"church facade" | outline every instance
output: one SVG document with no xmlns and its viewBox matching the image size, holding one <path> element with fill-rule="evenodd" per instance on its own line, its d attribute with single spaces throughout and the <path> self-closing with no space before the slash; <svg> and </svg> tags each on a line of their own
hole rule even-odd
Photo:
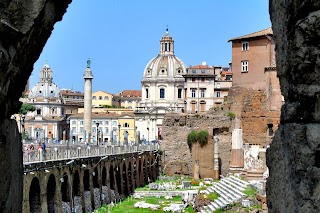
<svg viewBox="0 0 320 213">
<path fill-rule="evenodd" d="M 183 76 L 186 72 L 186 67 L 182 60 L 175 56 L 174 51 L 174 39 L 169 34 L 167 30 L 166 33 L 160 40 L 160 50 L 159 54 L 148 62 L 143 73 L 143 78 L 141 82 L 142 86 L 142 97 L 138 107 L 135 110 L 135 124 L 138 137 L 140 136 L 140 140 L 152 141 L 153 140 L 161 139 L 162 124 L 164 116 L 168 112 L 182 112 L 184 107 L 184 99 L 183 95 L 184 87 L 184 78 Z"/>
<path fill-rule="evenodd" d="M 57 140 L 63 140 L 65 137 L 67 127 L 65 119 L 65 107 L 60 91 L 59 87 L 53 82 L 53 71 L 47 63 L 40 69 L 40 78 L 38 83 L 30 90 L 27 103 L 34 105 L 36 109 L 34 112 L 30 112 L 26 115 L 25 122 L 24 126 L 25 126 L 24 130 L 27 135 L 29 139 L 37 140 L 38 142 L 43 141 L 49 142 Z"/>
</svg>

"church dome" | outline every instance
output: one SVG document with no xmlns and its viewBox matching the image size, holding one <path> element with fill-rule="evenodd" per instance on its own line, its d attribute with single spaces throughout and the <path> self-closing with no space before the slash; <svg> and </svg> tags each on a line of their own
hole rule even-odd
<svg viewBox="0 0 320 213">
<path fill-rule="evenodd" d="M 52 71 L 48 64 L 46 63 L 42 68 L 40 71 L 40 81 L 34 86 L 31 89 L 28 97 L 31 98 L 59 98 L 60 96 L 60 90 L 58 86 L 52 81 L 53 77 L 52 76 Z"/>
<path fill-rule="evenodd" d="M 142 82 L 163 79 L 173 79 L 171 80 L 179 79 L 184 80 L 182 75 L 186 73 L 186 67 L 182 60 L 174 55 L 174 42 L 173 37 L 169 36 L 168 31 L 166 31 L 166 35 L 161 38 L 160 43 L 160 51 L 159 55 L 150 60 L 146 66 L 144 70 L 143 78 Z"/>
</svg>

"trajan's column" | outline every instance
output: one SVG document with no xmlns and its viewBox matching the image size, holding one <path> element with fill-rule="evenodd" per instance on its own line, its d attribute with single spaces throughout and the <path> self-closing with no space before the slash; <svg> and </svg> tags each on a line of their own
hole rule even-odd
<svg viewBox="0 0 320 213">
<path fill-rule="evenodd" d="M 91 130 L 92 132 L 92 81 L 93 77 L 92 72 L 90 67 L 91 63 L 90 57 L 87 61 L 87 66 L 85 70 L 84 79 L 85 83 L 84 81 L 84 129 L 85 133 L 84 137 L 84 141 L 89 143 L 92 135 Z"/>
</svg>

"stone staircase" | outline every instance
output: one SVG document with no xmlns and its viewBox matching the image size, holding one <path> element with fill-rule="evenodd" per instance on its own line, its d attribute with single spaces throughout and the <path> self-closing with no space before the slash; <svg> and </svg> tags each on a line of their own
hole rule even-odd
<svg viewBox="0 0 320 213">
<path fill-rule="evenodd" d="M 212 202 L 207 206 L 203 207 L 203 208 L 200 213 L 210 213 L 220 208 L 223 208 L 229 204 L 242 200 L 240 199 L 246 195 L 243 192 L 249 183 L 240 179 L 235 176 L 231 175 L 227 177 L 225 177 L 221 176 L 221 180 L 217 183 L 216 182 L 213 186 L 209 187 L 205 190 L 201 191 L 203 193 L 208 194 L 214 191 L 220 195 L 220 197 Z"/>
</svg>

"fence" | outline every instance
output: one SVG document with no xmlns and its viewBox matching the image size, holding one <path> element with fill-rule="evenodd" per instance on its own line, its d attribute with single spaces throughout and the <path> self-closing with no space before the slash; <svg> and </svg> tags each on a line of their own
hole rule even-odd
<svg viewBox="0 0 320 213">
<path fill-rule="evenodd" d="M 123 154 L 130 153 L 146 151 L 152 151 L 160 149 L 158 144 L 151 144 L 149 145 L 142 145 L 136 146 L 138 145 L 129 146 L 131 145 L 117 146 L 91 146 L 83 147 L 77 146 L 79 147 L 59 148 L 56 147 L 48 149 L 44 152 L 41 148 L 37 150 L 28 150 L 24 151 L 23 156 L 23 163 L 25 164 L 37 162 L 50 161 L 56 161 L 70 159 L 85 158 L 90 157 L 101 156 L 101 157 L 109 155 Z"/>
</svg>

